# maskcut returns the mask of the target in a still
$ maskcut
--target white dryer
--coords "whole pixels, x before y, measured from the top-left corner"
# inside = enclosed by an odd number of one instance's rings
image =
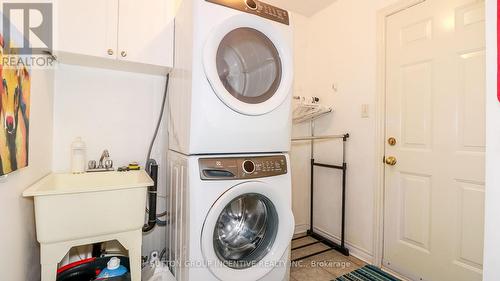
[[[175,66],[171,76],[169,137],[171,149],[187,155],[200,154],[274,152],[287,152],[290,148],[291,120],[291,98],[293,79],[292,31],[289,12],[256,0],[183,0],[176,15],[175,48]]]
[[[187,156],[174,152],[169,152],[169,170],[171,182],[170,199],[170,228],[168,232],[169,257],[173,273],[178,281],[194,280],[215,281],[280,281],[289,279],[289,265],[290,244],[294,229],[294,219],[291,209],[291,181],[288,155],[229,155],[204,157],[198,156]]]

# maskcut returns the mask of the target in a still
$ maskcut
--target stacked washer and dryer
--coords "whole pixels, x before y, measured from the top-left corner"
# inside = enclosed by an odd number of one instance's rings
[[[291,98],[293,78],[292,32],[289,11],[255,0],[182,0],[176,17],[175,66],[172,74],[169,102],[169,191],[170,225],[167,238],[171,271],[178,281],[190,280],[199,281],[220,280],[224,281],[289,280],[289,248],[294,228],[294,220],[291,208],[291,181],[289,157],[291,126]]]

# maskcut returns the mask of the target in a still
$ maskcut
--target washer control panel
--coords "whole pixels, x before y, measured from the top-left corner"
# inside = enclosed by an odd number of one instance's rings
[[[242,157],[214,158],[199,158],[200,175],[202,180],[233,180],[252,179],[282,175],[287,174],[288,170],[286,157],[281,155],[282,156],[273,156],[251,157],[244,158]]]
[[[258,16],[281,23],[286,25],[290,25],[290,20],[288,11],[260,1],[256,0],[207,0],[205,1],[220,5]]]

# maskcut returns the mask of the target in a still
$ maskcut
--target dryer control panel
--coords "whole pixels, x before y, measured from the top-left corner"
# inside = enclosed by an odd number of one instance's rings
[[[202,180],[235,180],[252,179],[276,176],[280,175],[287,174],[288,170],[286,157],[282,155],[278,156],[244,157],[212,158],[199,158],[200,176]]]
[[[274,21],[287,25],[290,25],[289,13],[285,10],[263,2],[256,0],[207,0],[205,1],[220,5],[255,15]]]

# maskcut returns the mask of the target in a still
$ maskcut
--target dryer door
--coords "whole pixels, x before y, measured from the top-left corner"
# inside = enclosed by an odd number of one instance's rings
[[[204,59],[205,73],[213,89],[222,102],[235,111],[248,115],[261,115],[270,112],[282,104],[285,99],[290,97],[293,69],[291,49],[283,33],[283,29],[279,29],[276,25],[254,16],[244,15],[238,15],[227,20],[213,30],[205,46]]]
[[[205,259],[205,263],[217,278],[224,281],[235,280],[257,280],[263,277],[276,267],[289,265],[280,263],[281,259],[289,245],[293,234],[294,220],[288,200],[283,200],[277,191],[281,187],[273,187],[260,182],[248,182],[233,187],[219,198],[208,213],[203,227],[201,241],[203,255]]]

